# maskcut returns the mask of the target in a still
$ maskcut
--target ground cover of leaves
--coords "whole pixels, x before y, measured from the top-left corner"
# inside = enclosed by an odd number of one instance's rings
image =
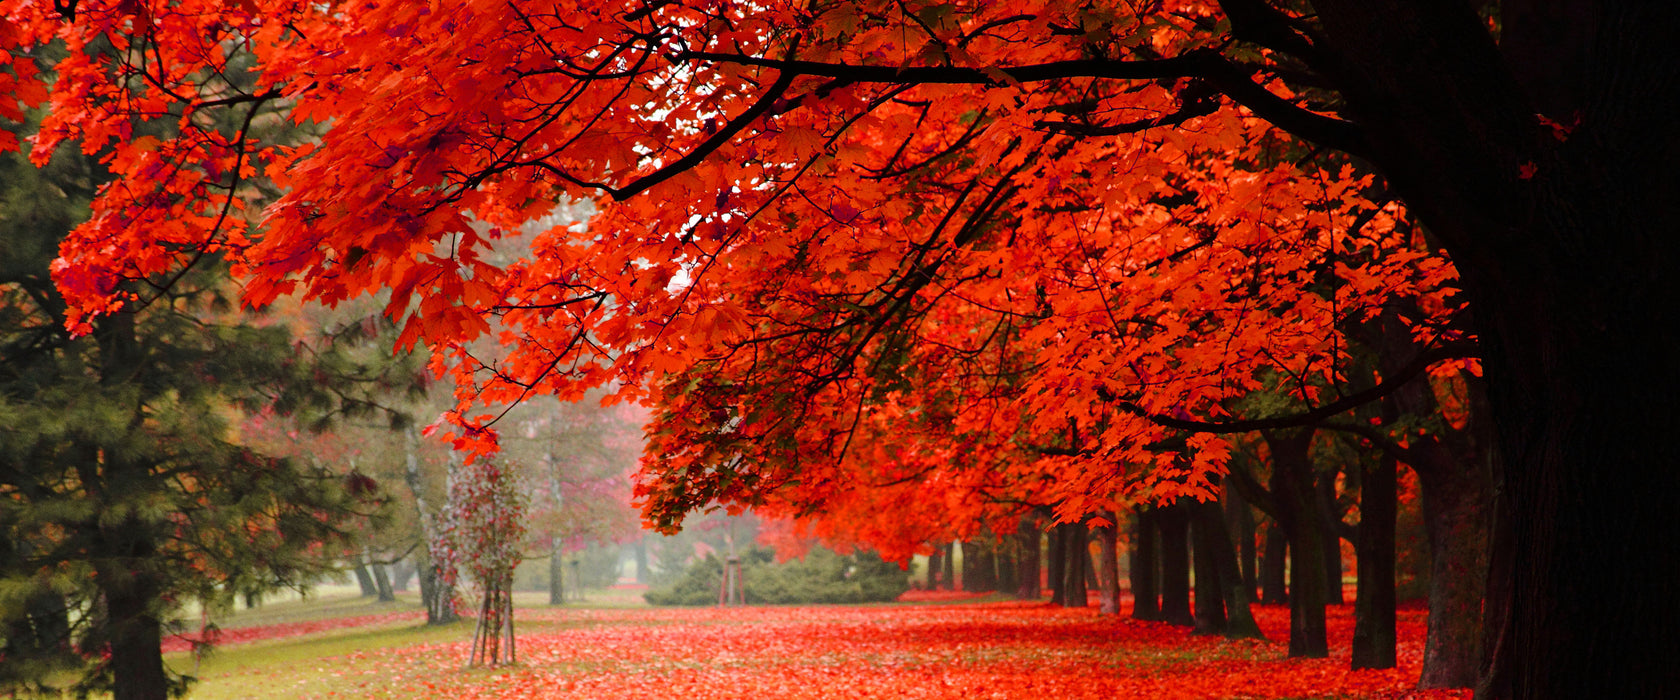
[[[995,602],[926,605],[672,609],[520,609],[519,663],[512,667],[467,669],[468,638],[397,645],[273,666],[251,665],[234,672],[241,680],[206,673],[205,691],[227,680],[261,685],[266,674],[277,692],[289,685],[296,697],[448,698],[765,698],[1302,698],[1468,698],[1468,691],[1412,691],[1423,652],[1422,610],[1401,611],[1399,669],[1355,672],[1347,668],[1352,606],[1331,608],[1331,659],[1285,659],[1287,608],[1257,607],[1256,614],[1271,640],[1231,642],[1218,637],[1193,636],[1184,628],[1097,615],[1095,609],[1070,610],[1038,603]]]

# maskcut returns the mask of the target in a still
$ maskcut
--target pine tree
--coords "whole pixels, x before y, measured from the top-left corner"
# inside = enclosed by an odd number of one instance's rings
[[[275,458],[239,442],[230,426],[243,410],[294,413],[319,419],[372,407],[371,391],[389,376],[327,347],[303,354],[287,327],[236,312],[226,301],[226,267],[209,258],[169,284],[151,287],[149,300],[100,319],[86,337],[64,331],[64,303],[51,283],[50,266],[63,235],[82,218],[101,171],[93,160],[67,148],[40,170],[13,153],[0,162],[0,399],[0,659],[0,690],[40,690],[53,673],[82,668],[76,692],[111,691],[118,700],[182,694],[190,680],[164,667],[161,646],[182,604],[192,600],[213,608],[279,588],[307,586],[330,563],[318,555],[324,543],[345,543],[353,520],[378,510],[377,485],[296,460]]]

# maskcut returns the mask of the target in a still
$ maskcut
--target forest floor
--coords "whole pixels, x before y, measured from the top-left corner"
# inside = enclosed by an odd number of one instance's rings
[[[1030,698],[1265,698],[1469,698],[1468,691],[1413,691],[1423,647],[1423,610],[1401,610],[1399,668],[1381,671],[1350,671],[1351,605],[1330,608],[1330,659],[1286,659],[1287,607],[1255,606],[1256,615],[1269,641],[1235,641],[1192,635],[1188,629],[1032,603],[949,594],[908,594],[909,602],[882,605],[673,609],[638,606],[639,590],[592,592],[588,601],[549,608],[538,596],[518,599],[516,665],[468,669],[471,623],[426,628],[419,608],[410,598],[380,605],[346,597],[267,605],[221,621],[220,648],[195,663],[184,641],[173,641],[172,666],[201,677],[192,698],[690,698]]]

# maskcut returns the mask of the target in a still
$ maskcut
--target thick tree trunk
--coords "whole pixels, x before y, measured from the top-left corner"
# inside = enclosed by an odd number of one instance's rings
[[[989,541],[962,542],[963,558],[963,590],[967,592],[990,592],[996,590],[996,563]]]
[[[1287,576],[1288,540],[1280,525],[1274,520],[1265,528],[1264,545],[1264,554],[1260,561],[1260,603],[1267,605],[1282,605],[1288,603]]]
[[[1258,587],[1258,579],[1256,530],[1253,512],[1243,497],[1239,489],[1227,487],[1223,491],[1223,507],[1228,529],[1235,544],[1242,583],[1246,589],[1246,596],[1250,601],[1256,598]]]
[[[1322,532],[1325,520],[1320,515],[1314,490],[1309,454],[1313,432],[1309,429],[1286,433],[1263,431],[1263,435],[1272,454],[1273,468],[1271,491],[1278,521],[1288,535],[1290,551],[1290,588],[1291,626],[1289,656],[1320,658],[1328,656],[1325,608],[1327,599]]]
[[[995,554],[995,568],[997,575],[996,590],[1018,596],[1020,586],[1019,579],[1019,537],[1014,534],[1000,536],[994,546]]]
[[[1315,480],[1315,493],[1318,505],[1318,511],[1324,523],[1319,533],[1323,540],[1324,572],[1326,587],[1326,603],[1332,605],[1341,605],[1345,603],[1343,591],[1343,567],[1341,541],[1337,526],[1341,524],[1341,514],[1336,507],[1336,473],[1320,473]]]
[[[1215,564],[1226,615],[1224,634],[1229,639],[1265,639],[1249,607],[1252,600],[1250,590],[1242,578],[1237,559],[1237,549],[1230,543],[1229,531],[1225,529],[1226,521],[1217,504],[1209,502],[1198,504],[1198,517],[1206,521],[1212,551],[1210,555]]]
[[[1160,557],[1162,573],[1161,590],[1161,609],[1162,619],[1171,624],[1189,627],[1194,626],[1195,622],[1190,606],[1189,517],[1188,506],[1182,501],[1156,509],[1156,521],[1160,534],[1161,544]]]
[[[149,540],[146,526],[132,517],[121,524],[99,526],[99,536],[105,556],[95,561],[96,582],[102,595],[105,630],[109,640],[109,658],[114,700],[163,700],[169,696],[170,682],[162,660],[162,625],[157,608],[163,593],[162,585],[143,567],[157,556],[156,546]]]
[[[1352,643],[1351,664],[1354,669],[1391,668],[1396,665],[1396,641],[1395,534],[1397,518],[1397,461],[1393,455],[1386,454],[1362,467],[1357,552],[1357,585],[1355,607],[1355,625]]]
[[[1129,569],[1131,589],[1134,600],[1133,619],[1153,621],[1162,619],[1156,580],[1159,565],[1157,553],[1158,531],[1156,524],[1156,512],[1154,508],[1140,505],[1134,510],[1133,527],[1133,544]]]
[[[369,567],[373,577],[378,602],[394,602],[396,598],[386,566],[380,563],[374,562]]]
[[[1417,469],[1421,488],[1425,525],[1431,553],[1431,582],[1429,590],[1429,623],[1420,688],[1466,687],[1474,685],[1485,663],[1483,603],[1487,584],[1492,489],[1487,465],[1455,464],[1449,460],[1431,469]]]
[[[356,560],[356,564],[353,570],[360,589],[360,593],[361,597],[376,597],[378,594],[378,590],[373,578],[363,558],[358,556]]]
[[[1039,520],[1035,514],[1029,514],[1021,519],[1017,532],[1018,553],[1017,574],[1017,598],[1024,600],[1038,600],[1042,594],[1040,558],[1042,534],[1039,528]]]
[[[1680,219],[1680,137],[1664,99],[1680,86],[1680,54],[1672,50],[1672,37],[1680,35],[1680,14],[1667,4],[1516,0],[1499,3],[1500,47],[1473,3],[1321,0],[1312,3],[1323,28],[1325,60],[1336,67],[1347,116],[1362,128],[1365,153],[1452,255],[1471,302],[1498,431],[1498,528],[1494,541],[1511,548],[1509,566],[1490,587],[1490,609],[1508,611],[1479,698],[1670,698],[1680,686],[1680,598],[1662,575],[1680,547],[1680,518],[1674,517],[1673,493],[1680,492],[1680,414],[1671,407],[1680,390],[1680,311],[1673,274],[1680,247],[1673,223]]]
[[[1224,590],[1221,584],[1218,554],[1234,553],[1223,525],[1222,515],[1216,503],[1191,501],[1187,504],[1192,516],[1194,584],[1194,625],[1196,634],[1221,634],[1225,632],[1227,621]],[[1224,546],[1220,547],[1222,537]]]
[[[161,649],[162,639],[162,624],[148,607],[154,596],[145,592],[146,585],[135,582],[132,590],[114,593],[107,590],[105,598],[107,618],[110,634],[110,665],[113,681],[114,700],[163,700],[168,697],[169,682],[164,669]]]
[[[926,584],[925,588],[930,591],[936,590],[940,587],[944,556],[944,545],[936,545],[927,560]]]
[[[955,541],[944,543],[941,564],[941,588],[950,591],[956,591],[955,560]]]
[[[1105,513],[1104,517],[1111,523],[1096,530],[1099,543],[1098,579],[1100,583],[1099,606],[1099,615],[1119,615],[1119,581],[1117,524],[1114,513]]]
[[[1047,582],[1051,592],[1050,604],[1065,606],[1067,602],[1065,582],[1066,557],[1064,544],[1066,540],[1063,528],[1060,524],[1050,526],[1048,536],[1047,557],[1048,561]]]
[[[1082,521],[1057,525],[1063,532],[1062,536],[1064,593],[1063,606],[1077,608],[1087,607],[1089,603],[1087,576],[1090,566],[1090,558],[1088,544],[1088,528]]]
[[[961,590],[965,592],[983,592],[983,584],[980,566],[980,543],[971,541],[965,541],[958,544],[962,553],[961,580]]]

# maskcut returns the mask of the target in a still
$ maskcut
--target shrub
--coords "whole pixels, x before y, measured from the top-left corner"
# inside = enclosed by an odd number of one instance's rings
[[[874,553],[864,552],[843,556],[821,547],[813,547],[804,558],[776,564],[770,549],[755,547],[741,556],[745,600],[749,604],[845,604],[892,601],[909,588],[909,575],[897,565],[884,561]],[[710,605],[718,602],[722,580],[723,562],[713,554],[691,564],[671,586],[648,591],[643,597],[652,605]]]

